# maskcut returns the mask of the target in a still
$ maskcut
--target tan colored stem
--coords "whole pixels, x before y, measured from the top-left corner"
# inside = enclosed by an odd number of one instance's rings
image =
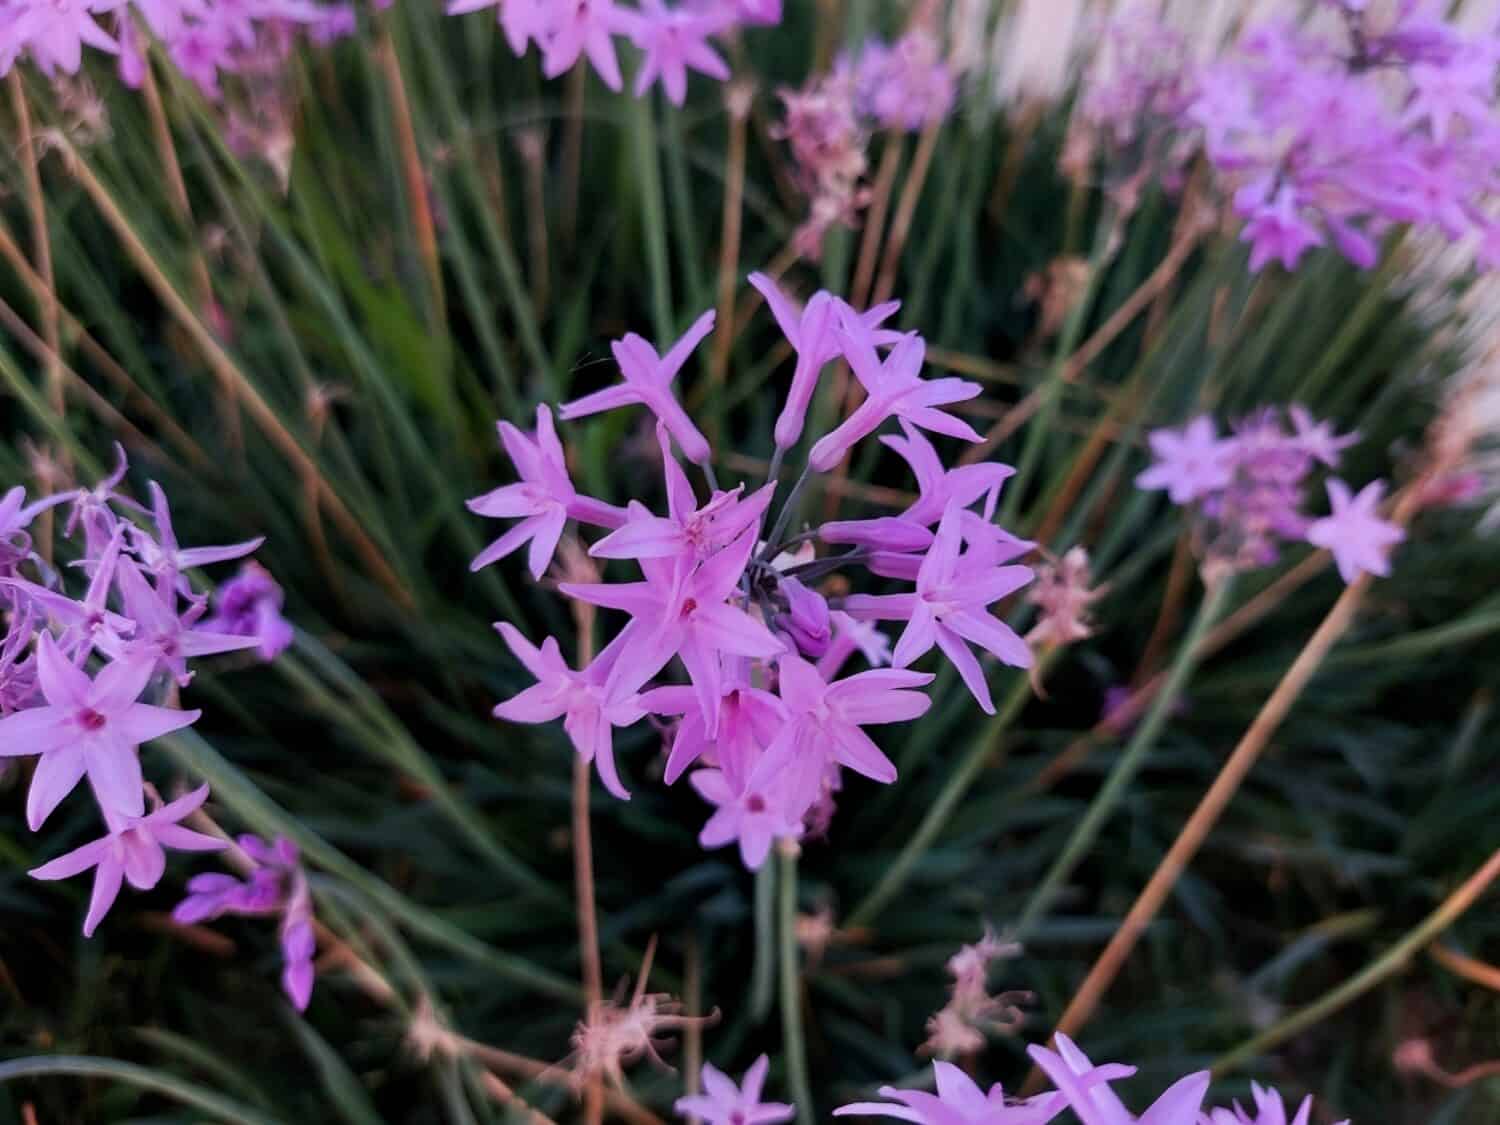
[[[1159,613],[1135,673],[1134,682],[1138,684],[1157,669],[1162,653],[1180,618],[1183,602],[1191,586],[1194,572],[1193,559],[1193,537],[1191,531],[1185,528],[1178,537]]]
[[[1194,224],[1178,237],[1156,268],[1095,332],[1067,360],[1058,376],[1064,384],[1071,383],[1096,359],[1173,280],[1202,236],[1202,227]],[[969,464],[982,460],[1036,414],[1045,400],[1049,384],[1043,384],[1034,389],[986,434],[982,442],[968,447],[960,458],[960,464]]]
[[[877,305],[889,299],[894,292],[896,273],[908,238],[918,202],[928,174],[941,131],[941,122],[935,122],[926,128],[920,136],[893,220],[872,302]]]
[[[435,221],[432,214],[427,182],[417,141],[410,104],[398,54],[388,29],[382,25],[375,49],[375,56],[382,72],[390,101],[396,143],[400,158],[412,226],[430,288],[434,323],[444,323],[445,300]]]
[[[749,105],[736,102],[736,91],[731,90],[727,97],[729,104],[729,126],[726,176],[723,200],[717,298],[717,330],[713,345],[711,380],[716,392],[722,389],[727,379],[730,353],[735,334],[734,300],[737,281],[742,228],[747,129]]]
[[[70,171],[94,203],[154,292],[191,338],[218,379],[235,387],[242,403],[270,441],[277,446],[297,470],[316,481],[321,502],[374,576],[400,604],[409,607],[415,603],[377,544],[369,536],[319,470],[315,462],[192,309],[159,266],[109,192],[66,139],[59,141]]]
[[[1496,992],[1500,992],[1500,968],[1487,962],[1463,954],[1445,944],[1438,942],[1429,947],[1428,952],[1431,957],[1449,971],[1471,982]]]
[[[20,160],[31,224],[32,249],[41,286],[35,293],[39,308],[43,339],[54,356],[61,356],[58,306],[45,199],[39,175],[40,153],[36,145],[21,71],[13,68],[9,75],[9,89],[20,142]],[[46,366],[48,400],[61,418],[66,412],[63,374],[57,360],[49,360]]]
[[[585,1018],[590,1024],[598,1019],[604,1007],[601,957],[599,943],[589,801],[592,769],[589,762],[575,753],[573,760],[572,811],[572,835],[581,968],[587,1007]],[[586,669],[593,659],[594,607],[581,602],[574,602],[574,613],[579,639],[579,666]],[[587,1125],[599,1125],[603,1118],[604,1103],[602,1078],[597,1074],[589,1074],[584,1086],[584,1119]]]
[[[850,293],[854,306],[860,309],[865,308],[871,286],[874,281],[881,240],[896,178],[905,149],[904,134],[894,132],[887,135],[885,146],[875,180],[870,204],[864,215],[864,226],[860,253]]]
[[[1076,993],[1058,1023],[1055,1032],[1072,1036],[1086,1023],[1133,950],[1277,730],[1327,656],[1352,623],[1373,577],[1365,572],[1347,586],[1261,708]],[[1393,522],[1404,526],[1420,503],[1421,480],[1407,488],[1394,507]]]

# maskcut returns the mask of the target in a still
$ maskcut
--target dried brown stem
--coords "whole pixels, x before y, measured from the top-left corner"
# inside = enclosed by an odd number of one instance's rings
[[[731,87],[726,96],[729,113],[728,153],[722,212],[717,301],[717,330],[713,344],[711,379],[715,392],[720,391],[726,382],[731,348],[735,335],[734,301],[738,272],[743,212],[743,192],[745,176],[747,123],[750,105],[747,91]]]
[[[864,309],[874,279],[882,236],[895,182],[905,150],[904,134],[893,132],[887,135],[884,149],[874,182],[870,203],[864,214],[864,226],[860,253],[850,293],[854,307]]]
[[[431,209],[427,182],[417,141],[410,104],[398,54],[389,30],[382,24],[374,52],[387,88],[412,227],[429,285],[434,323],[441,324],[445,321],[445,300],[435,221]]]
[[[891,298],[895,287],[896,274],[941,132],[941,122],[935,122],[926,127],[920,136],[893,220],[872,302],[877,305]]]

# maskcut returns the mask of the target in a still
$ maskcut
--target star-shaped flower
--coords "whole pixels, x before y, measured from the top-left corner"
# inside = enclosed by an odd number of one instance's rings
[[[1406,533],[1398,526],[1379,517],[1378,510],[1385,491],[1384,481],[1376,481],[1366,485],[1357,495],[1341,480],[1333,478],[1327,481],[1326,486],[1333,511],[1331,515],[1312,522],[1306,533],[1307,542],[1332,552],[1340,574],[1346,583],[1351,582],[1363,571],[1385,578],[1390,572],[1389,554],[1392,548],[1404,540]]]

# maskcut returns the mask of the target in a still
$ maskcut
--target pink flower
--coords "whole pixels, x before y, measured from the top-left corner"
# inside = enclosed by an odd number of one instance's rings
[[[570,481],[561,441],[557,437],[549,407],[540,405],[537,410],[537,429],[531,438],[506,421],[496,424],[500,438],[521,480],[467,501],[471,512],[493,518],[518,518],[522,521],[480,553],[470,565],[473,572],[504,558],[529,540],[528,567],[534,579],[540,579],[550,564],[568,518],[616,529],[626,522],[626,512],[578,493]]]
[[[550,38],[544,46],[543,72],[547,78],[555,78],[571,69],[582,55],[586,55],[601,79],[610,90],[620,91],[622,81],[612,35],[632,31],[635,19],[634,14],[616,7],[613,0],[569,0],[556,6],[557,12],[550,27]]]
[[[1237,1101],[1233,1109],[1216,1108],[1209,1111],[1202,1117],[1202,1125],[1309,1125],[1313,1100],[1311,1095],[1305,1097],[1293,1117],[1289,1119],[1281,1094],[1277,1091],[1252,1082],[1252,1094],[1255,1104],[1255,1114],[1249,1114]],[[1350,1125],[1347,1119],[1338,1125]]]
[[[219,587],[215,595],[216,612],[205,624],[215,631],[254,638],[261,660],[269,662],[292,644],[295,637],[294,627],[283,616],[284,592],[268,571],[255,562],[246,562],[236,576]]]
[[[1097,1068],[1067,1036],[1060,1033],[1055,1036],[1057,1052],[1035,1044],[1027,1050],[1032,1059],[1053,1081],[1083,1125],[1197,1125],[1202,1101],[1211,1079],[1207,1071],[1197,1072],[1181,1079],[1167,1090],[1139,1117],[1130,1113],[1109,1086],[1109,1082],[1134,1075],[1135,1067],[1109,1063]]]
[[[1167,490],[1172,503],[1185,504],[1229,485],[1234,471],[1234,448],[1232,443],[1218,439],[1213,419],[1200,415],[1179,432],[1168,429],[1153,430],[1147,438],[1157,460],[1152,466],[1136,477],[1136,487],[1145,490]]]
[[[706,1062],[701,1068],[701,1083],[704,1094],[681,1097],[674,1104],[674,1110],[678,1116],[699,1118],[708,1125],[770,1125],[791,1119],[795,1114],[795,1107],[782,1103],[763,1103],[761,1097],[769,1066],[769,1058],[763,1053],[749,1068],[738,1086],[721,1071]]]
[[[142,775],[136,749],[143,743],[192,724],[202,714],[137,703],[154,669],[154,660],[125,656],[105,666],[93,680],[63,657],[48,632],[39,635],[37,650],[38,678],[47,704],[0,718],[0,756],[41,755],[28,795],[27,820],[34,832],[86,774],[102,809],[126,817],[140,817],[144,811]]]
[[[1333,478],[1325,483],[1333,511],[1331,515],[1312,522],[1306,533],[1307,542],[1332,552],[1340,574],[1346,583],[1351,582],[1363,571],[1385,578],[1390,572],[1389,555],[1392,548],[1404,540],[1405,534],[1400,527],[1379,517],[1378,511],[1385,489],[1384,481],[1368,483],[1357,495],[1341,480]]]
[[[634,332],[611,344],[625,383],[590,394],[560,407],[560,416],[568,421],[628,405],[641,404],[647,406],[675,438],[688,460],[700,465],[710,463],[712,454],[709,443],[672,395],[671,384],[698,344],[714,329],[715,312],[711,309],[700,317],[663,357],[648,342]]]
[[[136,625],[128,640],[108,640],[102,645],[111,655],[150,659],[153,672],[158,669],[172,676],[179,686],[186,686],[193,678],[187,667],[188,659],[257,647],[258,637],[214,632],[196,627],[195,623],[207,610],[203,600],[192,604],[185,613],[179,614],[176,604],[177,594],[164,575],[153,589],[132,560],[122,559],[118,568],[118,583],[126,615]]]
[[[737,783],[719,769],[699,769],[690,776],[690,783],[703,799],[717,807],[699,834],[699,844],[707,850],[737,842],[742,860],[748,869],[757,870],[763,865],[776,838],[797,838],[801,834],[803,815],[813,799],[799,789],[797,774],[767,755],[762,757],[747,777]]]
[[[898,668],[906,667],[937,644],[949,658],[986,714],[995,711],[983,670],[965,642],[978,644],[1006,664],[1023,668],[1031,666],[1031,651],[1016,633],[986,610],[989,605],[1025,586],[1035,575],[1027,566],[994,566],[984,551],[960,554],[962,512],[955,504],[945,513],[931,547],[919,567],[914,594],[880,595],[852,595],[845,600],[845,609],[851,616],[909,622],[896,645],[892,663]]]
[[[826,291],[815,293],[800,312],[770,277],[758,272],[749,275],[748,280],[763,296],[786,339],[796,353],[797,361],[786,402],[774,425],[775,446],[783,451],[796,445],[804,428],[806,416],[822,369],[840,354],[841,346],[836,334],[836,314],[841,302]],[[880,330],[879,326],[899,309],[899,302],[891,301],[858,315],[863,326],[870,330],[874,342],[881,346],[893,345],[901,339],[901,334],[890,330]]]
[[[76,74],[82,62],[82,48],[85,44],[114,54],[118,49],[118,43],[95,22],[95,16],[118,7],[122,0],[19,0],[18,5],[0,15],[0,77],[7,73],[20,53],[28,51],[33,61],[44,74],[50,76],[60,70],[69,74]]]
[[[790,762],[801,776],[803,796],[809,804],[816,794],[811,785],[820,782],[828,764],[836,763],[883,784],[896,780],[897,769],[862,729],[866,725],[906,722],[925,714],[932,702],[925,694],[912,690],[929,684],[933,675],[893,669],[871,670],[829,684],[812,664],[790,652],[779,658],[779,691],[791,717],[767,751],[767,758],[779,766]]]
[[[619,799],[628,800],[630,795],[620,780],[613,755],[612,728],[630,726],[645,715],[638,689],[658,669],[619,659],[630,638],[623,632],[583,670],[577,673],[568,667],[554,638],[546,638],[540,649],[532,645],[508,622],[496,625],[514,655],[539,682],[493,708],[497,718],[520,723],[544,723],[563,717],[565,730],[582,760],[595,764],[605,788]]]
[[[1044,1125],[1064,1109],[1067,1101],[1057,1093],[1044,1094],[1019,1102],[1007,1101],[1001,1084],[995,1083],[986,1094],[960,1067],[945,1061],[934,1061],[935,1093],[882,1086],[878,1092],[887,1102],[854,1103],[835,1108],[834,1116],[886,1116],[921,1125]]]
[[[686,96],[688,68],[696,70],[720,81],[727,81],[731,75],[727,63],[707,44],[707,37],[719,30],[719,23],[711,17],[692,9],[669,9],[659,0],[642,0],[642,7],[631,36],[636,46],[645,53],[633,91],[637,97],[642,96],[655,80],[660,80],[669,100],[675,105],[682,106]]]
[[[1324,237],[1301,213],[1296,195],[1290,185],[1284,183],[1271,201],[1260,205],[1253,210],[1240,236],[1241,240],[1252,243],[1249,265],[1250,272],[1259,272],[1269,260],[1278,259],[1286,270],[1294,270],[1306,249],[1324,244]]]
[[[1357,442],[1360,436],[1357,432],[1337,436],[1330,421],[1317,421],[1307,409],[1299,404],[1294,404],[1288,408],[1295,431],[1295,439],[1306,455],[1328,467],[1336,466],[1343,449]]]
[[[155,888],[165,870],[164,848],[188,851],[213,851],[226,846],[222,840],[181,827],[180,821],[203,805],[210,791],[206,785],[141,817],[110,818],[110,833],[30,871],[31,876],[43,881],[68,878],[91,868],[96,868],[94,885],[83,929],[84,937],[90,937],[115,900],[124,881],[140,891]]]
[[[815,471],[826,472],[839,462],[853,445],[876,430],[886,419],[896,415],[919,427],[974,442],[982,439],[969,425],[938,408],[973,398],[983,389],[978,384],[956,378],[920,379],[920,372],[925,354],[925,342],[914,334],[903,337],[883,363],[878,357],[873,333],[850,308],[841,304],[838,310],[838,333],[842,350],[868,396],[842,424],[814,444],[808,462]]]
[[[817,661],[817,669],[825,679],[834,677],[850,656],[858,650],[871,667],[879,667],[890,663],[891,646],[889,638],[871,623],[856,620],[841,609],[830,613],[832,636],[828,649]]]
[[[766,659],[782,651],[783,646],[765,626],[729,600],[747,566],[757,538],[753,527],[736,541],[693,570],[687,560],[643,560],[644,583],[561,583],[559,589],[572,598],[629,613],[634,619],[624,634],[630,654],[625,663],[643,672],[642,681],[660,669],[675,655],[680,657],[697,691],[710,737],[717,734],[720,702],[723,694],[722,654]]]
[[[775,484],[767,484],[747,499],[741,499],[743,487],[715,492],[709,502],[699,509],[692,485],[674,457],[664,424],[658,424],[658,439],[662,453],[669,512],[669,517],[655,517],[641,504],[632,500],[627,521],[588,549],[591,556],[609,559],[684,558],[696,564],[727,546],[751,527],[758,527],[772,499]]]
[[[242,558],[256,551],[265,541],[263,536],[229,545],[183,549],[179,547],[173,526],[169,505],[164,492],[155,481],[147,483],[152,502],[152,512],[157,534],[154,538],[132,527],[135,549],[148,569],[158,576],[170,574],[175,584],[177,575],[186,570]]]
[[[721,699],[717,734],[711,736],[694,688],[668,685],[642,694],[641,704],[650,714],[683,715],[674,736],[663,776],[666,784],[674,784],[688,766],[699,760],[710,760],[722,770],[732,787],[741,787],[764,749],[773,740],[787,719],[787,711],[781,700],[770,692],[751,686],[744,660],[729,661],[725,690]]]
[[[491,7],[498,7],[498,20],[516,57],[524,56],[531,41],[543,47],[549,35],[556,10],[555,0],[451,0],[445,10],[448,15],[460,15]]]

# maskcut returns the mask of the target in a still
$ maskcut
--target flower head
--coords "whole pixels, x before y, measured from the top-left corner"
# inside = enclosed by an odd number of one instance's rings
[[[703,1064],[700,1077],[704,1094],[678,1098],[673,1108],[679,1116],[699,1118],[709,1125],[770,1125],[791,1119],[795,1114],[795,1108],[789,1104],[760,1101],[769,1066],[769,1058],[762,1053],[745,1073],[741,1083],[737,1085],[726,1075],[708,1063]]]
[[[727,63],[707,44],[707,38],[721,29],[720,21],[708,14],[693,9],[669,8],[659,0],[644,0],[631,35],[633,42],[645,53],[635,84],[634,93],[639,98],[658,79],[673,105],[682,106],[686,96],[688,70],[693,69],[720,81],[727,81],[731,75]]]
[[[1065,1034],[1055,1035],[1056,1051],[1035,1044],[1028,1049],[1028,1054],[1053,1082],[1083,1125],[1197,1125],[1202,1102],[1210,1081],[1209,1072],[1203,1071],[1188,1075],[1169,1088],[1139,1118],[1131,1114],[1110,1087],[1109,1082],[1132,1076],[1136,1068],[1117,1064],[1095,1065]]]
[[[1384,494],[1385,484],[1380,481],[1371,482],[1355,495],[1342,480],[1334,478],[1327,481],[1327,492],[1333,510],[1331,515],[1312,522],[1305,532],[1308,542],[1332,552],[1340,574],[1346,583],[1352,582],[1362,571],[1383,577],[1390,573],[1389,554],[1406,536],[1399,526],[1381,518],[1378,509]]]
[[[1058,1093],[1046,1094],[1019,1102],[1008,1101],[1001,1085],[996,1083],[985,1093],[960,1067],[945,1061],[933,1063],[936,1093],[883,1086],[878,1092],[887,1102],[854,1103],[834,1109],[834,1116],[886,1116],[921,1125],[1045,1125],[1065,1107],[1066,1102]]]

